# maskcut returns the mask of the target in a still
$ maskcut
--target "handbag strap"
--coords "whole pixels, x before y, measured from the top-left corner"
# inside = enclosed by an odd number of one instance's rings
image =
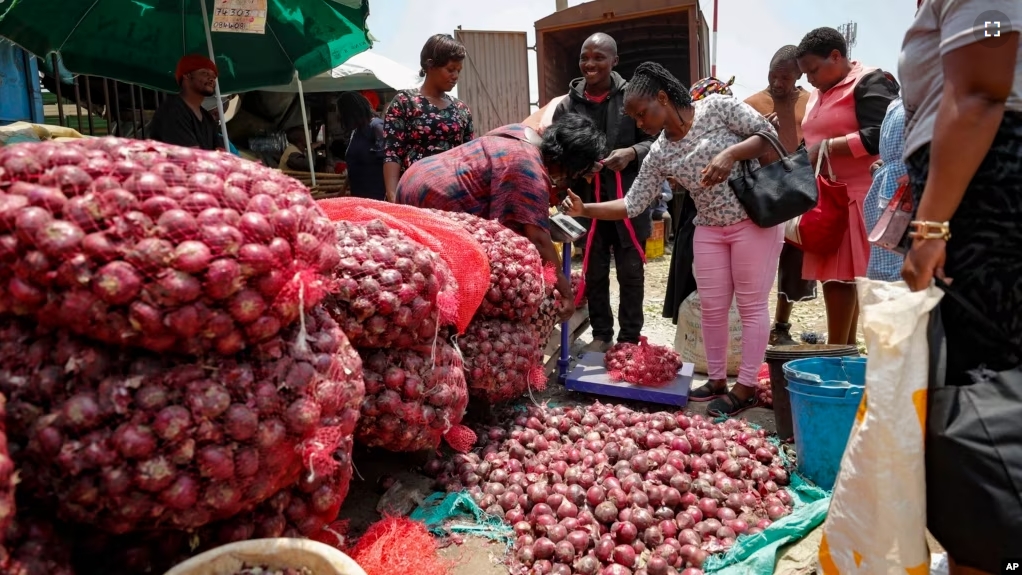
[[[834,175],[829,155],[829,140],[826,139],[821,142],[816,165],[815,172],[816,177],[819,177],[821,169],[824,160],[825,158],[828,170],[828,176],[831,181],[836,181]]]
[[[934,281],[935,285],[972,316],[975,321],[986,330],[997,338],[1003,349],[1006,352],[1013,358],[1013,362],[1019,362],[1019,350],[1014,347],[1011,342],[1012,340],[1004,330],[989,319],[977,308],[963,296],[955,291],[943,280],[935,276]]]

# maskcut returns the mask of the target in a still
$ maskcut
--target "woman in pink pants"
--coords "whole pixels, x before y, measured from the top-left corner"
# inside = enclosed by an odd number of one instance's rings
[[[756,404],[756,378],[768,341],[771,323],[768,309],[769,295],[783,242],[782,227],[761,228],[753,224],[726,182],[740,161],[753,161],[769,149],[767,140],[755,136],[756,132],[776,133],[770,123],[752,107],[730,96],[712,95],[693,103],[687,89],[661,65],[648,61],[638,67],[625,91],[625,110],[645,132],[658,136],[641,166],[640,172],[624,199],[596,204],[584,204],[571,191],[563,206],[570,215],[602,220],[617,220],[638,214],[657,200],[661,182],[671,176],[689,190],[697,210],[694,244],[694,266],[702,310],[702,328],[710,379],[709,383],[690,392],[691,401],[712,401],[708,410],[713,415],[734,415]],[[743,348],[738,383],[730,392],[727,388],[728,314],[731,303],[736,297],[742,322]]]

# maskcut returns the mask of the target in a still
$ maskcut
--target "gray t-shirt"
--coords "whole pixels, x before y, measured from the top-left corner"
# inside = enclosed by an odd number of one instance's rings
[[[1022,0],[924,0],[904,39],[899,65],[906,116],[904,157],[906,158],[932,140],[933,130],[944,82],[941,57],[955,50],[984,39],[984,35],[1017,31],[1022,25]],[[1020,44],[1012,92],[1007,102],[1007,110],[1022,111],[1022,44]]]

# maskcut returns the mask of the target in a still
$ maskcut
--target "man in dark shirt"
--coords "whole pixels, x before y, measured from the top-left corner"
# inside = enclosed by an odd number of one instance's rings
[[[149,126],[151,139],[180,146],[214,150],[223,148],[219,124],[209,112],[202,108],[203,99],[214,95],[218,71],[214,62],[201,55],[185,55],[178,63],[175,74],[176,81],[180,87],[180,93],[167,98],[155,113]]]

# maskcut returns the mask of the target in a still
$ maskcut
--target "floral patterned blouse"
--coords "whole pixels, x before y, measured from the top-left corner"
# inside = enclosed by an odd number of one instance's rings
[[[416,89],[398,91],[385,113],[385,162],[395,162],[400,164],[402,173],[416,161],[451,149],[474,138],[471,110],[465,103],[448,95],[444,96],[450,103],[445,109],[438,108]]]
[[[701,185],[702,171],[718,153],[733,145],[738,144],[759,131],[767,131],[776,135],[773,126],[751,106],[731,96],[713,94],[693,103],[695,111],[690,130],[680,141],[672,142],[662,133],[652,145],[635,180],[624,199],[629,217],[635,217],[660,199],[661,185],[668,176],[674,177],[689,191],[697,211],[694,224],[706,226],[729,226],[745,220],[748,216],[726,181],[708,188]],[[738,176],[742,165],[736,161],[730,177]],[[752,160],[752,168],[758,167],[758,162]]]

